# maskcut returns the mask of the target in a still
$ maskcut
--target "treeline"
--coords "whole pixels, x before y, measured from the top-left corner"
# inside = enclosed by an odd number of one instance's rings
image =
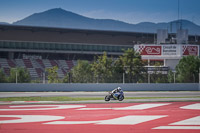
[[[117,59],[112,58],[107,56],[106,52],[102,56],[98,56],[92,63],[88,61],[84,60],[78,60],[78,64],[71,69],[71,71],[66,75],[64,79],[60,80],[55,78],[56,76],[55,71],[53,75],[53,78],[48,76],[49,81],[53,83],[57,82],[72,83],[198,83],[199,81],[199,73],[200,61],[199,57],[195,56],[185,56],[180,60],[178,65],[176,66],[176,70],[175,72],[169,71],[168,74],[162,74],[159,69],[150,74],[148,74],[147,69],[146,70],[144,66],[145,66],[146,62],[142,61],[140,54],[136,52],[132,49],[129,49],[123,52],[125,53]],[[160,64],[154,64],[159,68]]]
[[[0,83],[17,83],[15,82],[20,83],[29,83],[31,82],[31,78],[29,73],[26,69],[22,68],[11,68],[10,73],[10,75],[8,77],[4,74],[2,69],[0,69]]]
[[[124,79],[124,83],[129,83],[146,82],[147,73],[145,69],[144,68],[144,63],[141,58],[140,54],[135,52],[133,49],[129,49],[124,52],[124,54],[117,59],[113,59],[113,58],[107,56],[106,51],[102,56],[98,56],[94,61],[94,62],[90,63],[87,61],[79,60],[77,65],[73,68],[65,79],[64,82],[83,83],[122,83]]]
[[[147,69],[144,67],[146,63],[142,60],[140,54],[136,52],[132,49],[129,49],[123,52],[125,53],[116,59],[107,56],[106,52],[102,55],[95,58],[93,62],[91,62],[84,60],[78,60],[77,65],[72,68],[66,75],[63,79],[59,79],[57,71],[58,67],[57,66],[50,68],[46,68],[46,72],[48,83],[175,83],[173,82],[180,83],[192,83],[199,82],[199,73],[200,61],[199,57],[195,56],[185,56],[181,59],[176,67],[176,72],[169,71],[168,74],[163,74],[158,70],[154,70],[154,72],[148,75]],[[0,82],[16,83],[16,77],[18,83],[41,82],[40,80],[32,81],[30,76],[27,70],[23,68],[12,68],[10,72],[10,76],[8,77],[5,76],[2,70],[0,70]],[[160,64],[155,64],[155,66],[160,66]]]

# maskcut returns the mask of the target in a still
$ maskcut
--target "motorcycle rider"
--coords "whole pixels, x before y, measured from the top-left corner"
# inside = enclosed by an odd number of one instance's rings
[[[111,92],[114,98],[117,99],[118,99],[118,96],[122,93],[124,92],[122,91],[121,87],[118,87],[116,88]]]

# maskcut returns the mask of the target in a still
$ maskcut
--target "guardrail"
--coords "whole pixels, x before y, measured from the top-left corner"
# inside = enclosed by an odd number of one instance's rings
[[[161,83],[157,84],[151,83],[139,83],[141,84],[133,83],[120,84],[118,83],[101,83],[97,84],[93,83],[66,83],[52,84],[32,83],[17,83],[19,84],[13,83],[0,83],[0,92],[36,92],[55,91],[61,91],[65,92],[70,91],[110,91],[115,88],[119,86],[125,91],[200,91],[200,84],[196,83],[174,83],[176,84],[168,83]]]

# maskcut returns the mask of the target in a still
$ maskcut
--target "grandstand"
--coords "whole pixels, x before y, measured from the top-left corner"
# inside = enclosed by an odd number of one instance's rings
[[[63,78],[70,69],[77,64],[77,60],[82,59],[92,61],[95,56],[103,54],[104,51],[106,51],[108,56],[111,56],[115,58],[123,54],[123,50],[130,48],[134,48],[135,45],[142,44],[153,44],[156,42],[156,38],[157,34],[151,33],[124,32],[114,31],[87,30],[75,29],[52,28],[44,27],[20,26],[10,25],[0,25],[0,66],[3,70],[6,75],[9,75],[11,68],[20,67],[26,68],[29,72],[33,80],[34,79],[41,78],[46,68],[50,68],[54,66],[58,66],[58,77]],[[193,44],[200,44],[200,36],[188,36],[188,43]],[[170,36],[175,36],[175,34],[170,34]]]
[[[76,65],[76,61],[72,60],[59,60],[39,59],[10,59],[0,58],[1,69],[2,67],[6,75],[9,75],[10,71],[11,68],[20,67],[26,68],[29,72],[31,77],[35,79],[36,78],[41,78],[43,75],[44,70],[45,72],[45,68],[50,68],[54,66],[58,66],[58,76],[61,78],[63,78],[66,74],[72,67]]]

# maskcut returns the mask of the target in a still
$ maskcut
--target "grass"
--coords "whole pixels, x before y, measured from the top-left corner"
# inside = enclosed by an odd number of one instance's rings
[[[97,98],[81,97],[77,98],[73,97],[67,97],[62,96],[58,97],[12,97],[4,98],[0,98],[0,101],[78,101],[93,100],[102,100],[105,98]]]
[[[68,97],[60,96],[58,97],[12,97],[4,98],[0,98],[0,101],[80,101],[95,100],[104,100],[104,97],[95,97],[97,98],[93,97]],[[167,98],[165,99],[170,98],[200,98],[200,96],[196,96],[198,97],[127,97],[124,99],[156,99]]]
[[[128,97],[125,99],[156,99],[167,98],[165,99],[170,98],[200,98],[200,96],[194,96],[192,97]]]

